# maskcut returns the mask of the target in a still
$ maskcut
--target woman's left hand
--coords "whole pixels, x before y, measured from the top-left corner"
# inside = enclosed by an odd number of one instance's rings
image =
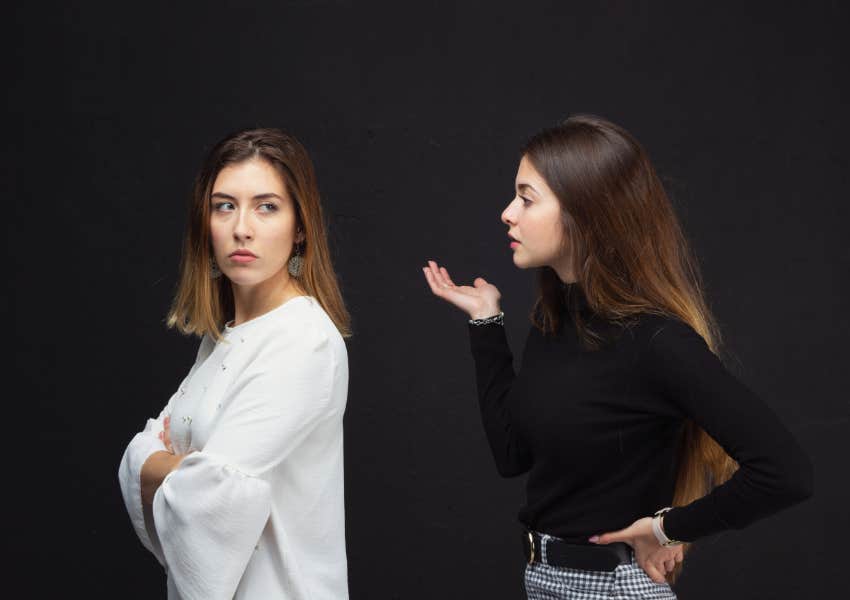
[[[175,454],[175,452],[171,442],[170,433],[170,415],[164,418],[163,423],[163,431],[160,432],[158,436],[165,446],[170,453]]]
[[[666,583],[665,575],[673,570],[677,564],[683,561],[683,545],[667,546],[661,546],[652,530],[652,517],[645,517],[636,521],[628,527],[624,529],[591,537],[590,541],[597,544],[606,544],[614,542],[624,542],[633,548],[636,562],[655,583]]]

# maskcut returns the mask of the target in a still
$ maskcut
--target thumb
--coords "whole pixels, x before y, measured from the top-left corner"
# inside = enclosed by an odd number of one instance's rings
[[[607,544],[615,542],[628,542],[632,538],[630,528],[626,528],[618,531],[605,533],[604,534],[592,536],[589,541],[596,544]]]
[[[485,279],[481,277],[478,277],[474,280],[473,285],[477,288],[487,284],[488,283]]]

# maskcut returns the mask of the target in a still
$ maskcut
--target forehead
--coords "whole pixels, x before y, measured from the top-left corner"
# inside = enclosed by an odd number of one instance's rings
[[[545,180],[535,168],[529,159],[524,155],[519,164],[515,181],[515,185],[518,191],[525,189],[532,188],[529,190],[543,196],[548,196],[553,194]]]
[[[232,195],[241,194],[249,194],[253,195],[267,193],[275,193],[281,196],[285,196],[286,188],[283,178],[274,166],[267,161],[256,158],[225,166],[219,171],[213,184],[212,192],[228,193]]]

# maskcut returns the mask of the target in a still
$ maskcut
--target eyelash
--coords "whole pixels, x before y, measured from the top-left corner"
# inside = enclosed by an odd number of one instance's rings
[[[520,197],[523,202],[524,206],[527,206],[533,202],[529,199],[521,196]]]
[[[277,210],[277,206],[274,203],[268,202],[258,205],[261,207],[270,207],[262,212],[274,212]],[[224,201],[213,204],[213,209],[220,212],[225,205],[232,205],[232,203],[228,201]]]

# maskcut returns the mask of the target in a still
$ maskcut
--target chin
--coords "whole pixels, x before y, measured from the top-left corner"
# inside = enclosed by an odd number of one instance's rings
[[[235,272],[237,273],[222,273],[234,286],[253,286],[264,281],[264,279],[253,274]]]
[[[517,259],[516,255],[514,255],[513,260],[514,265],[518,268],[521,269],[525,269],[529,267],[530,266],[523,261]]]

